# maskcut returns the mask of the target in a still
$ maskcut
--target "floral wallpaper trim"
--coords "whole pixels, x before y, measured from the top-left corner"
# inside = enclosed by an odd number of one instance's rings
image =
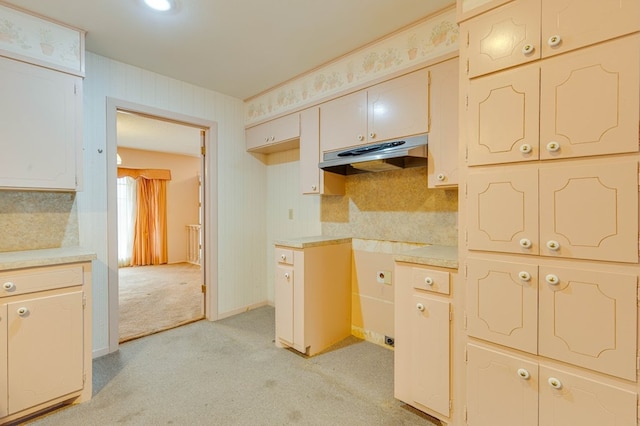
[[[344,57],[328,65],[245,102],[245,124],[251,124],[299,107],[316,99],[340,92],[357,85],[370,81],[453,51],[458,50],[458,27],[456,23],[456,8],[432,17],[403,31]]]
[[[28,57],[64,70],[72,70],[81,75],[84,70],[82,53],[84,32],[57,24],[0,4],[0,53],[5,52],[16,54],[22,57]]]

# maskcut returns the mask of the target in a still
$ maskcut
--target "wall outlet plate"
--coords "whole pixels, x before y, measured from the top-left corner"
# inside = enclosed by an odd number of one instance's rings
[[[391,285],[392,281],[392,275],[391,271],[377,271],[376,274],[376,279],[378,283],[387,285]]]

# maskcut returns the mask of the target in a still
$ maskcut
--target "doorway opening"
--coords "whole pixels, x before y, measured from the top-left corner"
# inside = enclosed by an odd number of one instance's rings
[[[217,123],[107,97],[108,205],[109,276],[109,352],[115,351],[121,342],[178,326],[204,318],[211,320],[217,320],[217,209],[208,207],[217,201],[216,150]],[[129,236],[137,221],[145,224],[146,231],[138,232],[145,242],[140,246],[159,245],[157,240],[144,240],[151,233],[159,234],[166,243],[159,253],[139,256],[134,238],[122,237],[122,232]],[[153,214],[142,221],[135,214],[135,209],[146,210],[135,197],[163,199],[165,208],[152,207]],[[154,190],[140,194],[137,187],[143,174],[146,178],[164,180],[164,190]]]

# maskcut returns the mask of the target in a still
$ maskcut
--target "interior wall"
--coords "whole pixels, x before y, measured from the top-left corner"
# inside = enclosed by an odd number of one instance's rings
[[[223,317],[241,311],[247,307],[267,302],[265,251],[266,225],[264,214],[266,207],[266,165],[245,151],[243,104],[241,100],[87,52],[84,88],[84,190],[77,195],[80,244],[94,251],[97,257],[93,265],[93,348],[95,357],[109,352],[109,293],[108,289],[109,263],[108,245],[109,235],[107,212],[117,206],[108,204],[107,173],[108,155],[112,155],[115,168],[115,152],[107,151],[107,99],[112,98],[217,122],[217,156],[207,155],[205,162],[211,181],[204,184],[217,184],[217,199],[212,201],[206,217],[217,222],[217,235],[212,235],[211,241],[218,246],[216,262],[211,259],[204,260],[211,265],[219,265],[216,271],[218,286],[218,316]],[[208,249],[207,256],[217,251]]]
[[[186,226],[192,224],[199,224],[199,188],[200,158],[190,156],[118,147],[118,153],[121,157],[122,161],[121,167],[134,168],[143,168],[166,169],[171,170],[171,179],[167,184],[167,229],[168,263],[187,262],[188,235]]]
[[[261,155],[267,167],[267,234],[266,243],[267,285],[268,299],[270,303],[274,303],[275,267],[274,242],[279,239],[286,239],[292,237],[321,235],[320,216],[320,196],[311,194],[303,195],[300,188],[299,169],[299,149],[294,149],[267,155]]]

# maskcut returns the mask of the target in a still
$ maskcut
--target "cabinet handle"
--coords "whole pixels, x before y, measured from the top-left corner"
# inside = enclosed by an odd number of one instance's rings
[[[550,152],[556,152],[560,149],[560,145],[558,142],[552,141],[546,145],[546,149]]]
[[[370,131],[369,136],[371,139],[375,139],[376,138],[376,134],[375,132],[371,132]]]
[[[29,312],[28,308],[24,307],[21,307],[17,309],[17,314],[22,317],[26,316],[30,313]]]
[[[524,154],[527,154],[532,152],[532,147],[530,144],[524,143],[526,144],[522,144],[519,148],[519,151]]]
[[[424,280],[425,284],[429,286],[431,286],[435,283],[434,282],[433,278],[429,277],[426,277]]]
[[[558,276],[554,274],[547,274],[545,278],[545,280],[548,284],[552,285],[556,285],[559,284],[560,281]]]
[[[552,36],[548,38],[547,42],[550,47],[554,47],[558,46],[561,42],[562,40],[560,35],[552,35]]]
[[[312,185],[311,188],[314,192],[315,191],[317,190],[317,186],[316,185]]]
[[[517,373],[519,377],[525,380],[527,380],[530,378],[530,374],[527,369],[521,368],[517,370]]]
[[[289,280],[290,279],[290,275],[289,273],[285,273],[284,275],[285,279]]]
[[[442,182],[443,181],[444,181],[446,177],[443,173],[438,173],[436,177],[438,181]]]
[[[364,140],[364,136],[361,134],[357,135],[357,137],[358,141],[362,141]]]
[[[531,248],[532,244],[530,240],[526,238],[524,238],[519,241],[520,246],[524,248]]]
[[[280,257],[282,261],[285,261],[286,260],[286,256],[285,254],[281,254]]]
[[[522,53],[525,55],[529,55],[535,51],[534,46],[531,44],[525,44],[522,48]]]
[[[547,241],[546,245],[548,249],[555,251],[559,250],[560,246],[559,242],[558,242],[554,240],[551,240]]]
[[[562,388],[562,384],[560,380],[556,378],[552,377],[551,376],[548,380],[548,384],[555,389],[560,389]]]
[[[527,282],[531,280],[531,274],[526,271],[520,271],[518,275],[520,279],[521,280]]]
[[[421,303],[417,303],[416,307],[418,311],[423,312],[425,310],[425,306]]]
[[[11,291],[15,289],[15,284],[12,282],[5,282],[3,285],[4,290],[9,291]]]
[[[274,141],[275,140],[275,136],[271,136],[270,139],[270,141]]]

